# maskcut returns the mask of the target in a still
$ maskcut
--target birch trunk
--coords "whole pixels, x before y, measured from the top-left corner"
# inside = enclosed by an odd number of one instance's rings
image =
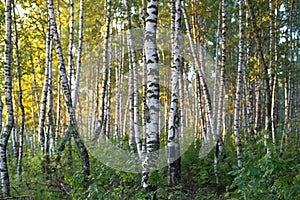
[[[204,101],[205,109],[207,117],[208,129],[208,133],[212,135],[215,140],[215,134],[211,132],[213,130],[212,117],[212,113],[211,102],[205,76],[202,69],[201,70],[201,65],[199,60],[198,55],[196,52],[195,46],[190,32],[190,27],[187,14],[185,9],[185,5],[183,0],[181,3],[181,5],[182,13],[184,17],[186,29],[187,29],[187,33],[191,50],[196,67],[195,66],[195,71],[198,71],[199,76],[199,80],[204,93]]]
[[[149,171],[155,167],[158,156],[159,144],[159,131],[158,127],[159,121],[159,77],[158,58],[156,38],[157,23],[158,11],[158,1],[154,0],[148,0],[146,20],[145,31],[145,38],[144,45],[146,58],[148,79],[147,90],[148,106],[150,120],[147,123],[147,132],[146,143],[147,153],[143,162],[142,182],[142,186],[148,190],[154,190],[148,183]]]
[[[243,38],[242,11],[243,1],[239,0],[239,58],[238,62],[237,79],[236,98],[236,100],[234,110],[234,133],[236,140],[236,150],[238,163],[238,169],[241,169],[242,167],[241,153],[242,147],[239,134],[240,130],[239,116],[240,106],[241,95],[242,83],[242,73],[243,53]]]
[[[213,124],[216,125],[216,116],[217,98],[216,93],[217,95],[217,89],[218,81],[217,81],[219,66],[219,35],[221,28],[221,12],[220,14],[221,7],[221,3],[219,4],[218,15],[218,21],[216,37],[216,44],[215,59],[215,63],[214,74],[215,72],[213,95]]]
[[[134,142],[136,146],[138,154],[141,159],[142,155],[142,147],[140,138],[139,119],[139,104],[138,97],[139,99],[138,84],[138,71],[137,66],[136,53],[133,44],[133,40],[131,30],[131,23],[130,8],[127,0],[123,0],[126,8],[126,21],[127,27],[126,34],[129,51],[129,55],[131,59],[131,65],[130,74],[131,78],[130,85],[131,92],[130,93],[132,100],[131,104],[129,105],[133,106],[132,111],[133,128],[134,128],[133,132],[134,134],[133,136],[135,141]]]
[[[110,122],[111,124],[110,119],[111,119],[110,115],[111,111],[110,107],[111,103],[111,69],[109,69],[108,72],[107,89],[106,106],[105,128],[105,133],[108,138],[109,138],[111,133],[110,132]],[[109,58],[110,62],[109,60],[109,66],[111,66],[111,61]],[[111,52],[112,54],[112,51]]]
[[[42,91],[41,103],[39,117],[39,126],[38,130],[39,138],[40,143],[42,152],[45,153],[45,122],[46,114],[47,94],[48,90],[49,74],[49,54],[51,50],[50,47],[51,40],[50,35],[50,24],[48,24],[46,36],[46,41],[45,45],[46,53],[46,63],[44,77],[44,81]]]
[[[80,0],[80,6],[79,23],[79,30],[78,47],[77,62],[76,75],[74,91],[73,104],[74,110],[76,110],[76,107],[79,96],[79,87],[81,72],[81,58],[82,54],[83,36],[83,25],[84,7],[84,0]]]
[[[7,115],[6,124],[2,133],[1,132],[0,149],[0,175],[1,179],[2,197],[10,196],[10,186],[8,169],[7,162],[7,153],[6,155],[8,141],[9,139],[14,122],[13,112],[12,93],[12,81],[11,68],[12,62],[11,64],[12,54],[12,43],[11,39],[12,35],[12,13],[11,15],[12,4],[11,0],[6,0],[5,3],[5,50],[4,61],[5,91],[5,95],[6,109]]]
[[[222,28],[222,44],[221,42],[222,50],[222,55],[220,71],[220,77],[219,96],[218,106],[217,117],[217,127],[216,131],[217,137],[217,142],[219,147],[219,151],[222,159],[224,159],[223,144],[223,142],[220,135],[221,135],[222,130],[221,129],[223,113],[224,94],[225,86],[225,76],[226,56],[226,9],[225,0],[221,0],[221,11],[222,21],[222,25],[221,30]],[[217,185],[219,184],[217,181]]]
[[[23,96],[22,81],[21,83],[22,78],[21,67],[19,63],[19,51],[18,34],[16,18],[16,9],[15,5],[13,5],[14,23],[15,38],[16,62],[17,71],[18,87],[18,99],[21,111],[21,120],[19,134],[18,156],[17,161],[17,171],[19,178],[19,180],[22,180],[22,167],[23,149],[23,140],[24,130],[25,116],[25,112],[23,102]],[[1,133],[1,128],[0,131]]]
[[[68,80],[64,63],[64,60],[62,51],[61,44],[56,25],[55,16],[53,6],[53,1],[51,0],[47,0],[49,16],[50,20],[51,27],[55,43],[56,43],[56,50],[59,66],[59,70],[65,98],[68,113],[70,122],[70,126],[72,130],[70,130],[73,136],[80,153],[82,165],[82,167],[86,176],[86,178],[89,174],[89,159],[88,152],[83,142],[79,136],[76,123],[75,118],[74,110],[72,106],[71,95],[70,86],[69,88]]]
[[[254,102],[253,92],[254,94],[253,86],[253,82],[251,79],[251,71],[250,62],[252,49],[251,42],[251,36],[249,32],[248,31],[246,38],[246,55],[245,64],[246,68],[245,69],[246,73],[244,73],[245,79],[245,88],[247,92],[246,93],[246,100],[247,120],[246,124],[247,130],[247,136],[253,138],[254,138],[254,114],[253,110],[254,106]],[[246,19],[245,28],[248,29],[249,29],[250,24],[249,23],[249,13],[247,9],[246,12]]]
[[[290,133],[290,128],[289,119],[291,114],[290,110],[291,98],[291,73],[288,69],[285,75],[284,86],[284,124],[282,136],[281,140],[280,151],[280,157],[281,159],[285,150],[284,145],[285,147],[285,141],[288,133]],[[293,59],[293,31],[292,27],[293,13],[293,9],[295,2],[296,1],[292,0],[290,8],[289,27],[290,56],[290,66],[292,69]]]
[[[145,48],[143,48],[143,58],[142,66],[143,70],[142,87],[142,119],[143,131],[142,150],[143,156],[146,152],[146,143],[147,125],[148,118],[147,111],[147,70],[146,59]],[[145,29],[146,19],[146,4],[145,0],[142,0],[143,25],[144,29]],[[143,158],[144,160],[144,155]]]
[[[275,40],[276,42],[274,22],[275,21],[274,16],[274,9],[273,0],[269,0],[269,8],[270,24],[270,28],[269,32],[270,36],[270,42],[269,46],[270,56],[269,62],[270,82],[270,89],[272,90],[271,97],[271,125],[272,141],[275,148],[276,146],[276,125],[277,127],[276,120],[276,108],[277,82],[277,78],[276,76],[277,70],[275,58],[275,44],[276,46]]]
[[[61,105],[60,107],[61,103],[60,104],[61,100],[61,84],[60,75],[58,74],[57,91],[57,96],[56,113],[56,120],[55,127],[56,125],[55,130],[55,144],[56,146],[56,142],[59,138],[60,121],[61,116],[60,112],[61,114]]]
[[[179,184],[180,178],[180,163],[179,130],[179,124],[180,118],[178,110],[179,110],[179,76],[181,65],[180,67],[181,62],[180,51],[180,27],[181,19],[180,14],[181,16],[180,6],[181,0],[173,0],[172,3],[171,13],[172,15],[171,32],[172,50],[172,67],[171,82],[172,86],[171,93],[171,101],[169,122],[168,141],[167,140],[168,154],[169,176],[169,185],[175,185]]]
[[[46,54],[47,58],[46,59],[46,64],[48,72],[47,80],[46,84],[47,96],[47,103],[48,107],[47,114],[47,122],[48,120],[47,126],[47,130],[45,135],[44,148],[45,157],[44,164],[44,169],[47,176],[49,173],[49,169],[50,159],[49,155],[50,143],[51,138],[53,138],[52,135],[52,106],[53,108],[52,101],[52,34],[49,26],[49,30],[47,34],[49,44],[47,44],[48,46],[48,50]]]
[[[135,147],[136,149],[135,137],[134,122],[134,118],[133,95],[133,69],[132,58],[130,54],[129,52],[129,55],[131,58],[129,58],[129,91],[128,95],[129,107],[129,143],[131,154],[134,158]]]
[[[55,139],[55,144],[56,142],[59,137],[60,119],[60,111],[61,111],[60,107],[60,103],[61,99],[60,100],[61,92],[61,84],[60,75],[58,74],[57,92],[57,103],[56,114],[55,135],[56,141]],[[57,17],[58,21],[58,25],[57,30],[58,28],[58,34],[60,38],[61,36],[61,30],[60,7],[60,0],[58,0],[56,1]]]
[[[69,88],[72,93],[72,84],[73,72],[72,74],[73,68],[73,47],[74,27],[74,2],[73,0],[69,0],[70,9],[70,13],[69,30],[69,37],[68,54],[68,73],[69,83],[68,83],[70,88]],[[73,98],[72,99],[73,101]]]
[[[115,108],[116,106],[115,113],[114,131],[114,138],[117,140],[119,138],[120,134],[120,128],[121,124],[120,121],[121,117],[119,116],[120,112],[120,83],[121,65],[121,59],[117,59],[117,64],[115,68],[115,77],[116,77],[115,81],[116,87],[116,93]],[[122,54],[119,49],[116,49],[117,54],[117,58],[122,58]]]
[[[93,109],[94,115],[92,115],[92,129],[90,130],[95,130],[97,126],[97,124],[99,113],[99,95],[100,77],[100,62],[101,61],[97,60],[97,64],[96,77],[95,91],[93,96],[92,99],[94,103],[94,111]],[[89,108],[88,101],[86,104],[86,109],[88,109]],[[86,125],[88,127],[88,118],[87,120]],[[88,85],[88,80],[86,80],[86,84]],[[97,55],[100,57],[100,54]],[[92,132],[89,133],[92,135]],[[89,118],[87,117],[89,116],[87,116],[85,117]],[[88,130],[88,128],[86,129]]]
[[[47,142],[46,144],[46,150],[47,154],[54,155],[54,148],[55,136],[53,130],[53,102],[52,83],[52,44],[52,39],[50,35],[51,40],[49,56],[49,67],[48,86],[48,94],[47,98],[48,112],[47,110],[48,119],[47,136],[49,141],[49,145]],[[49,160],[48,160],[49,162],[51,161]]]
[[[104,128],[105,112],[105,99],[107,91],[107,86],[108,66],[108,47],[109,33],[111,17],[111,0],[106,0],[106,7],[107,11],[106,18],[106,27],[105,31],[103,47],[104,49],[103,63],[102,74],[101,95],[100,102],[100,119],[98,120],[97,127],[95,133],[95,138],[98,138],[101,133],[103,128]]]
[[[256,23],[256,19],[254,13],[251,3],[249,0],[245,0],[245,4],[246,4],[248,9],[254,33],[254,37],[255,39],[257,52],[260,63],[260,65],[262,68],[262,73],[267,76],[265,76],[264,81],[265,103],[265,128],[264,126],[265,132],[265,143],[267,154],[269,154],[270,150],[267,143],[270,137],[271,129],[271,102],[270,83],[268,73],[268,68],[265,63],[265,60],[263,55],[261,39],[259,34],[259,30]]]
[[[196,80],[195,78],[196,83],[197,101],[197,112],[199,113],[200,117],[200,124],[201,136],[203,139],[205,144],[209,144],[210,142],[210,138],[207,134],[205,123],[205,117],[203,109],[203,105],[202,97],[203,99],[201,84],[200,86],[199,73],[196,74]]]

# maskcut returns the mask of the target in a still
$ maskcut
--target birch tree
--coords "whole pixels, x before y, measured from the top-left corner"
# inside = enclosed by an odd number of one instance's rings
[[[46,155],[48,160],[45,160],[49,163],[50,161],[49,154],[52,155],[54,154],[54,149],[55,137],[53,129],[53,99],[52,82],[53,78],[52,71],[52,34],[50,33],[50,43],[49,50],[50,48],[49,57],[49,68],[48,81],[47,104],[48,108],[47,113],[48,118],[47,121],[47,133],[46,131],[47,138],[47,142],[45,142],[45,149]]]
[[[262,45],[261,40],[259,33],[259,29],[257,26],[256,22],[256,18],[254,14],[253,8],[251,3],[250,0],[245,0],[245,4],[246,4],[248,9],[251,22],[254,33],[255,42],[256,44],[256,48],[261,67],[262,67],[262,73],[266,75],[264,78],[264,82],[265,102],[265,143],[267,154],[271,153],[267,143],[267,142],[270,137],[271,129],[271,106],[270,87],[270,83],[268,73],[268,68],[266,65],[262,49]]]
[[[238,62],[237,79],[236,96],[235,101],[236,99],[234,110],[234,133],[236,140],[236,148],[238,163],[238,169],[241,169],[242,167],[241,152],[242,146],[239,133],[240,131],[239,121],[240,103],[241,98],[242,80],[242,73],[243,53],[243,31],[242,18],[243,20],[242,13],[243,1],[239,0],[239,58]]]
[[[123,0],[126,8],[126,18],[127,27],[126,34],[129,51],[129,54],[131,62],[130,67],[131,65],[130,72],[130,76],[131,78],[130,83],[130,87],[129,87],[131,91],[130,94],[132,101],[130,104],[133,108],[132,109],[133,131],[134,135],[133,136],[135,140],[134,141],[135,144],[140,158],[141,156],[142,158],[142,147],[140,139],[139,117],[139,105],[138,78],[138,71],[137,66],[136,53],[133,44],[133,40],[131,30],[131,23],[130,8],[127,0]]]
[[[171,80],[172,84],[171,95],[171,101],[169,122],[168,139],[168,154],[169,176],[169,185],[176,185],[179,183],[180,175],[180,163],[179,130],[179,124],[180,118],[178,110],[179,110],[179,76],[181,65],[180,67],[181,62],[180,53],[180,30],[181,16],[180,18],[181,12],[181,0],[173,0],[171,3],[171,13],[172,17],[171,26],[171,31],[172,53],[172,65]],[[183,126],[183,124],[180,125]]]
[[[45,46],[46,52],[46,63],[44,77],[44,81],[42,91],[41,103],[39,117],[39,124],[38,131],[41,148],[42,152],[45,153],[45,133],[44,129],[45,123],[46,114],[47,96],[48,91],[49,73],[49,57],[51,49],[50,48],[51,39],[50,36],[50,24],[48,24],[48,28],[47,29]]]
[[[143,55],[142,60],[143,58],[142,67],[142,72],[143,76],[142,83],[142,116],[143,134],[142,149],[143,155],[146,151],[146,140],[147,126],[147,122],[149,117],[147,110],[148,112],[147,105],[147,68],[146,59],[145,48],[143,48]],[[142,0],[142,13],[143,23],[143,27],[145,30],[146,18],[146,4],[145,0]]]
[[[73,72],[72,74],[73,66],[73,52],[74,30],[74,2],[73,0],[69,0],[70,9],[70,13],[69,30],[69,37],[68,54],[68,71],[69,83],[70,89],[72,92],[72,84]],[[73,97],[72,100],[74,99]]]
[[[158,1],[154,0],[148,0],[146,19],[144,45],[146,58],[147,68],[148,81],[147,86],[147,93],[149,116],[150,119],[147,123],[147,128],[146,143],[147,153],[143,162],[142,182],[142,186],[148,190],[152,188],[148,182],[149,175],[149,171],[156,166],[156,161],[158,157],[159,143],[159,132],[158,128],[159,118],[159,77],[158,58],[156,38],[157,23],[158,11]]]
[[[105,126],[104,122],[105,118],[105,99],[107,91],[107,86],[108,70],[108,51],[109,33],[111,17],[111,0],[106,0],[106,8],[107,12],[106,17],[104,38],[103,45],[104,52],[103,59],[102,78],[101,90],[100,107],[100,117],[98,121],[95,133],[95,138],[98,138],[100,133],[102,133],[102,130]]]
[[[287,70],[287,72],[284,79],[284,120],[283,131],[281,139],[280,148],[280,157],[282,157],[285,150],[284,146],[287,135],[290,131],[290,126],[289,122],[290,114],[291,94],[291,91],[290,70]],[[295,2],[296,1],[292,0],[291,3],[290,9],[289,24],[289,37],[290,59],[289,57],[290,66],[292,66],[293,60],[293,28],[292,24],[293,16],[293,10]]]
[[[59,66],[59,71],[65,99],[66,102],[70,126],[69,126],[68,130],[65,134],[65,138],[71,137],[69,136],[71,132],[73,136],[80,153],[82,165],[82,167],[86,176],[90,175],[89,174],[89,159],[88,152],[83,142],[80,137],[78,132],[76,123],[74,110],[72,105],[70,88],[68,83],[68,79],[66,73],[66,69],[64,64],[64,60],[61,45],[60,38],[58,34],[55,18],[54,10],[53,5],[53,1],[51,0],[47,0],[48,8],[49,15],[51,28],[56,46],[56,50]],[[60,152],[64,149],[64,144],[62,144],[62,149],[61,147]],[[62,141],[66,143],[66,140]]]
[[[12,43],[11,39],[12,35],[12,14],[11,12],[12,8],[12,4],[11,0],[6,0],[5,3],[5,49],[4,60],[5,94],[5,98],[7,117],[5,126],[3,132],[1,133],[0,148],[0,175],[1,179],[2,197],[10,196],[10,186],[8,169],[7,162],[7,153],[6,155],[8,141],[14,124],[13,110],[12,95],[12,73],[11,75],[12,67],[12,61],[11,63],[12,55]]]
[[[24,133],[25,115],[25,111],[23,103],[23,95],[22,82],[22,78],[21,67],[19,61],[19,33],[17,28],[16,13],[16,8],[14,4],[13,6],[14,21],[15,41],[15,46],[16,56],[15,60],[16,60],[17,73],[18,85],[18,99],[20,107],[21,113],[21,120],[19,134],[18,156],[17,161],[17,172],[20,179],[21,181],[22,169],[23,149],[24,137]],[[1,133],[1,129],[0,131]]]
[[[276,95],[277,85],[276,87],[277,82],[276,71],[277,71],[276,67],[275,56],[275,42],[276,42],[275,38],[274,19],[274,7],[273,0],[269,0],[269,7],[270,25],[269,32],[270,36],[269,53],[270,51],[269,60],[269,64],[270,84],[270,90],[272,90],[271,97],[271,125],[272,139],[274,147],[276,146],[276,118],[275,120],[276,114],[276,99]]]
[[[213,123],[215,126],[216,122],[216,116],[217,98],[216,96],[217,92],[217,87],[218,81],[217,81],[219,65],[219,34],[221,27],[221,11],[220,13],[221,7],[221,3],[219,4],[218,15],[217,29],[216,38],[216,43],[215,60],[215,66],[214,71],[215,75],[213,91],[214,91],[213,94]]]
[[[120,86],[121,72],[121,68],[122,62],[121,57],[122,59],[122,54],[121,50],[117,49],[116,48],[117,56],[117,64],[115,68],[115,78],[116,92],[115,109],[115,114],[114,131],[114,135],[115,139],[118,139],[120,135],[121,119],[121,108],[120,104],[121,93],[120,95],[121,90]],[[120,41],[122,38],[122,36],[120,36]]]
[[[207,116],[207,123],[208,133],[211,134],[209,137],[213,136],[214,140],[216,139],[215,134],[211,131],[213,130],[212,115],[212,110],[210,97],[208,88],[206,78],[202,69],[201,66],[198,55],[196,52],[195,44],[194,43],[191,34],[189,22],[185,7],[184,1],[181,1],[181,9],[184,19],[190,46],[195,65],[195,71],[197,71],[198,72],[200,84],[202,88],[204,97],[205,112]]]
[[[80,0],[80,6],[79,23],[79,32],[78,45],[77,60],[76,65],[77,63],[76,73],[75,86],[74,91],[73,106],[76,111],[76,106],[79,96],[79,85],[81,74],[81,63],[83,39],[83,31],[84,13],[84,0]]]
[[[224,159],[223,144],[223,142],[220,136],[221,132],[222,117],[223,111],[224,94],[225,86],[225,76],[226,56],[226,8],[226,2],[227,1],[223,0],[221,2],[221,9],[222,23],[221,30],[222,34],[221,49],[222,56],[221,60],[220,73],[220,80],[218,105],[217,118],[217,126],[216,130],[218,147],[221,155],[222,159]],[[218,180],[217,183],[218,185]]]

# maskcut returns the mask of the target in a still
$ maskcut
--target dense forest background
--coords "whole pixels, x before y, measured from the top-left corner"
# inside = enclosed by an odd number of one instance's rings
[[[238,0],[232,1],[190,0],[149,1],[79,0],[1,0],[0,5],[0,134],[0,174],[2,199],[288,199],[292,200],[300,198],[300,48],[300,5],[298,0]]]

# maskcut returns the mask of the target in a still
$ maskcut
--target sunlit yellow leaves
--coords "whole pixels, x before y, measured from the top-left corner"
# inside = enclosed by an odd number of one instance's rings
[[[262,17],[262,21],[265,22],[270,20],[270,16],[264,16],[266,17]]]

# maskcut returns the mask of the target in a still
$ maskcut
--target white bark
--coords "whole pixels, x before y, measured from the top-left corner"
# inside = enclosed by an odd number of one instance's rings
[[[243,29],[242,22],[242,0],[239,0],[239,58],[238,62],[237,79],[236,96],[236,100],[234,110],[234,133],[236,140],[236,148],[238,163],[238,169],[241,169],[242,167],[241,153],[242,147],[239,134],[240,130],[239,116],[240,106],[241,95],[242,83],[242,73],[243,53]]]
[[[127,26],[128,30],[126,30],[127,41],[129,50],[129,54],[131,58],[131,62],[130,75],[131,79],[130,84],[130,91],[131,89],[130,95],[133,101],[129,104],[133,106],[133,123],[135,144],[137,149],[138,154],[141,159],[142,155],[142,147],[140,138],[139,117],[139,102],[138,97],[139,99],[138,84],[138,71],[137,66],[136,53],[133,44],[133,40],[131,30],[131,23],[130,8],[128,4],[127,0],[123,0],[126,8],[126,16]]]
[[[146,143],[147,125],[148,118],[147,111],[147,70],[146,59],[145,48],[143,48],[143,59],[142,66],[143,70],[142,91],[142,119],[143,131],[142,150],[143,156],[146,152]],[[146,15],[146,5],[145,0],[142,0],[142,5],[143,21],[144,27],[145,29]],[[141,159],[144,159],[144,155],[143,158]]]
[[[122,54],[119,49],[116,49],[117,54],[117,58],[120,58],[118,59],[117,60],[117,64],[115,68],[115,75],[116,93],[115,108],[115,113],[114,130],[114,138],[117,139],[119,138],[120,134],[120,128],[121,124],[120,121],[121,117],[119,116],[120,114],[120,86],[121,62]]]
[[[195,47],[190,31],[190,27],[187,14],[185,9],[185,5],[183,0],[182,2],[182,12],[184,17],[185,23],[186,28],[190,46],[195,64],[196,65],[195,70],[196,71],[198,71],[200,84],[204,93],[204,99],[205,109],[207,117],[207,119],[208,127],[207,125],[208,130],[208,134],[211,134],[215,140],[215,134],[211,131],[213,130],[212,117],[212,113],[211,102],[205,76],[203,71],[201,68],[201,66],[198,55],[196,51]]]
[[[85,175],[89,175],[89,158],[87,150],[83,142],[79,136],[75,119],[74,109],[73,108],[71,98],[71,93],[66,72],[60,39],[58,33],[56,24],[54,11],[53,6],[53,0],[47,0],[50,22],[53,35],[56,46],[56,51],[59,65],[59,69],[61,81],[64,93],[65,100],[66,102],[70,126],[71,130],[70,130],[74,138],[76,144],[79,150],[81,157],[82,167],[84,171]]]
[[[217,91],[218,78],[219,60],[219,34],[221,27],[221,21],[220,17],[221,3],[219,5],[218,14],[218,18],[216,38],[216,42],[215,63],[214,62],[215,66],[214,70],[215,76],[214,80],[213,95],[213,124],[216,125],[216,116],[217,98],[216,94],[217,94],[216,90]]]
[[[67,67],[68,73],[69,83],[70,91],[72,91],[73,77],[73,72],[72,74],[73,68],[73,49],[74,27],[74,2],[73,0],[69,0],[70,12],[69,30],[69,37],[68,54],[68,69]],[[74,99],[72,96],[72,100]]]
[[[47,135],[48,141],[46,142],[45,140],[45,150],[46,154],[54,155],[54,148],[55,136],[53,130],[53,121],[52,117],[53,113],[53,104],[52,85],[52,35],[50,32],[50,37],[49,56],[48,60],[49,64],[48,64],[49,69],[48,80],[48,87],[47,100],[48,110],[47,112],[48,118],[47,122],[48,120],[47,126],[48,124],[47,131]]]
[[[11,27],[12,25],[12,17],[11,12],[12,4],[11,0],[6,0],[5,3],[5,44],[4,67],[5,95],[6,109],[7,115],[6,124],[2,133],[1,132],[0,147],[0,173],[2,192],[2,197],[10,196],[10,186],[8,169],[7,162],[7,155],[6,153],[7,149],[7,145],[11,132],[14,122],[13,114],[12,91],[12,80],[11,69],[12,47],[12,43],[11,39],[12,31]]]
[[[219,95],[218,107],[217,116],[217,127],[216,132],[217,136],[217,140],[219,147],[219,151],[222,157],[224,156],[223,148],[223,144],[222,140],[220,136],[222,131],[221,129],[223,113],[223,109],[225,84],[225,76],[226,56],[226,9],[225,0],[222,0],[221,3],[222,26],[222,42],[221,46],[222,46],[221,50],[222,54],[221,64],[220,71],[220,76]]]
[[[111,0],[107,0],[106,3],[107,10],[106,19],[106,27],[105,32],[103,45],[104,51],[103,61],[102,76],[101,92],[100,105],[100,119],[98,120],[97,127],[95,133],[95,139],[99,137],[99,135],[104,127],[105,113],[105,99],[107,91],[107,85],[108,67],[108,45],[109,33],[111,17]]]
[[[149,171],[155,167],[158,156],[159,142],[159,132],[158,128],[159,122],[159,78],[158,57],[156,39],[157,22],[158,12],[158,1],[154,0],[148,0],[145,30],[145,38],[144,45],[146,58],[148,79],[147,88],[148,107],[149,113],[150,118],[147,124],[147,132],[146,143],[147,153],[143,162],[142,185],[143,187],[148,189],[150,185],[149,186],[148,179]]]
[[[50,27],[49,23],[48,26],[46,36],[46,41],[45,45],[46,53],[46,64],[45,68],[44,81],[42,91],[41,103],[39,117],[39,125],[38,129],[39,139],[41,147],[42,152],[45,153],[45,132],[44,125],[45,127],[46,109],[47,99],[49,76],[49,57],[51,49],[50,48],[51,39],[50,36]]]
[[[23,140],[24,130],[25,116],[25,112],[23,102],[23,96],[22,81],[21,83],[22,78],[21,67],[19,63],[19,53],[18,34],[16,18],[16,14],[15,9],[16,9],[15,5],[13,5],[14,21],[15,40],[16,58],[17,73],[18,83],[18,99],[21,111],[21,120],[19,134],[18,156],[17,161],[17,171],[20,181],[21,179],[22,172],[22,168],[23,148]],[[1,128],[0,131],[1,133]]]
[[[181,16],[180,18],[181,13],[180,6],[181,0],[173,0],[171,6],[172,21],[171,25],[172,57],[172,69],[171,80],[172,84],[171,95],[171,101],[169,122],[168,139],[167,143],[168,151],[169,178],[169,185],[177,185],[180,180],[180,160],[179,133],[180,129],[179,124],[180,118],[178,110],[179,110],[179,76],[181,65],[180,39],[180,30]],[[180,125],[183,126],[183,124]]]
[[[81,61],[82,53],[83,35],[83,25],[84,7],[84,0],[80,0],[80,6],[79,23],[79,30],[78,47],[77,62],[76,75],[74,91],[73,104],[74,109],[76,109],[77,102],[79,97],[79,87],[81,72]]]

